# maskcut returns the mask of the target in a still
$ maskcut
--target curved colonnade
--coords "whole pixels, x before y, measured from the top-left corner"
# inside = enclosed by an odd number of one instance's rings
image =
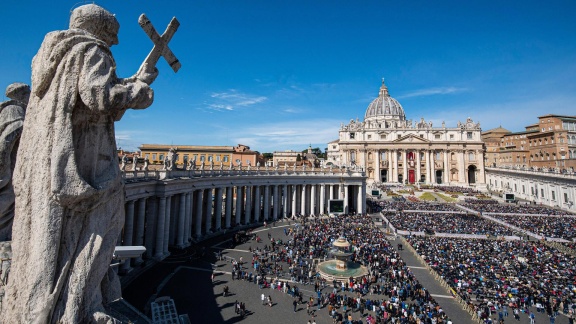
[[[144,256],[123,263],[121,270],[126,272],[146,259],[162,260],[169,255],[168,247],[185,248],[193,242],[222,233],[229,228],[261,223],[265,221],[298,215],[315,215],[328,214],[328,200],[333,199],[344,199],[344,212],[366,212],[366,177],[364,172],[357,171],[323,170],[276,170],[272,171],[256,169],[252,170],[188,170],[166,171],[126,171],[123,175],[126,183],[125,224],[117,243],[124,246],[141,245],[147,247]]]

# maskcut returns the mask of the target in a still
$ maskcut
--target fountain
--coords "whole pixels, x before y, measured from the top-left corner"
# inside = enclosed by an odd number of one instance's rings
[[[347,280],[351,277],[357,279],[368,274],[367,268],[357,263],[350,261],[349,259],[352,254],[351,249],[351,244],[347,241],[345,237],[341,236],[333,243],[331,253],[334,258],[335,259],[322,262],[318,264],[317,269],[321,276],[327,280],[336,280],[340,281]]]

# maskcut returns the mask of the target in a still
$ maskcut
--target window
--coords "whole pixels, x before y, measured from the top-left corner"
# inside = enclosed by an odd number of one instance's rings
[[[351,132],[350,134],[349,132],[349,137],[350,139],[354,139],[355,137],[355,133]]]
[[[551,191],[551,197],[554,202],[556,199],[555,195],[555,191]]]
[[[251,163],[250,159],[247,159],[246,161],[246,165],[250,164]]]
[[[568,193],[565,192],[564,195],[564,203],[568,203]]]
[[[183,158],[184,164],[187,164],[189,156],[188,155],[184,155]]]
[[[397,139],[400,139],[401,137],[401,135],[397,135]]]
[[[424,138],[424,134],[420,134],[420,138]]]
[[[544,189],[541,189],[541,197],[544,198],[545,197],[544,194]]]
[[[381,152],[381,159],[382,161],[386,161],[387,159],[387,152]]]
[[[442,137],[438,134],[436,134],[435,137],[435,139],[439,139]]]
[[[473,137],[473,133],[471,132],[467,132],[467,139],[472,139]]]
[[[372,138],[372,135],[368,135],[367,138],[370,139]]]
[[[380,139],[385,139],[388,137],[384,134],[382,134],[381,136],[380,134]]]
[[[220,162],[221,161],[221,157],[222,156],[218,155],[216,157],[216,162]]]
[[[351,161],[355,161],[356,159],[356,154],[353,150],[350,154]]]
[[[332,149],[336,149],[336,145],[334,145],[333,144]]]
[[[475,154],[473,152],[469,152],[468,157],[469,161],[475,161]]]
[[[162,161],[164,160],[164,155],[162,154],[159,155],[159,160]]]
[[[450,140],[453,140],[454,139],[454,135],[452,134],[450,134]]]
[[[205,161],[205,156],[203,155],[200,156],[200,161],[203,162]]]
[[[155,154],[152,154],[152,160],[156,160],[157,154],[153,153]]]
[[[241,161],[240,159],[236,159],[235,161],[238,165]]]
[[[229,162],[229,157],[228,156],[224,156],[224,162]]]
[[[522,193],[525,194],[525,185],[522,185]]]
[[[213,157],[214,156],[210,155],[208,157],[208,162],[212,162],[213,161]]]

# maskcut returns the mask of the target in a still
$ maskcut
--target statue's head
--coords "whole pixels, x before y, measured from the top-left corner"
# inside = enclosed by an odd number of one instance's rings
[[[115,16],[103,8],[93,4],[87,4],[74,9],[71,14],[69,27],[72,29],[82,29],[92,34],[106,43],[110,46],[118,44],[118,38],[119,24]]]

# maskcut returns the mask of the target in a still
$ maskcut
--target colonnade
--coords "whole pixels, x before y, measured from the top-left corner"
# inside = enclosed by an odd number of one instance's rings
[[[247,226],[291,216],[329,214],[329,199],[340,199],[344,201],[345,212],[365,212],[366,183],[365,176],[350,178],[340,176],[323,176],[313,181],[302,176],[298,181],[280,176],[269,176],[251,181],[247,179],[221,179],[207,178],[169,181],[163,180],[156,180],[143,183],[126,183],[125,221],[123,230],[116,245],[142,245],[146,247],[145,255],[122,264],[121,271],[126,272],[146,259],[162,260],[169,255],[169,247],[182,248],[189,246],[192,242],[223,233],[227,229]]]

